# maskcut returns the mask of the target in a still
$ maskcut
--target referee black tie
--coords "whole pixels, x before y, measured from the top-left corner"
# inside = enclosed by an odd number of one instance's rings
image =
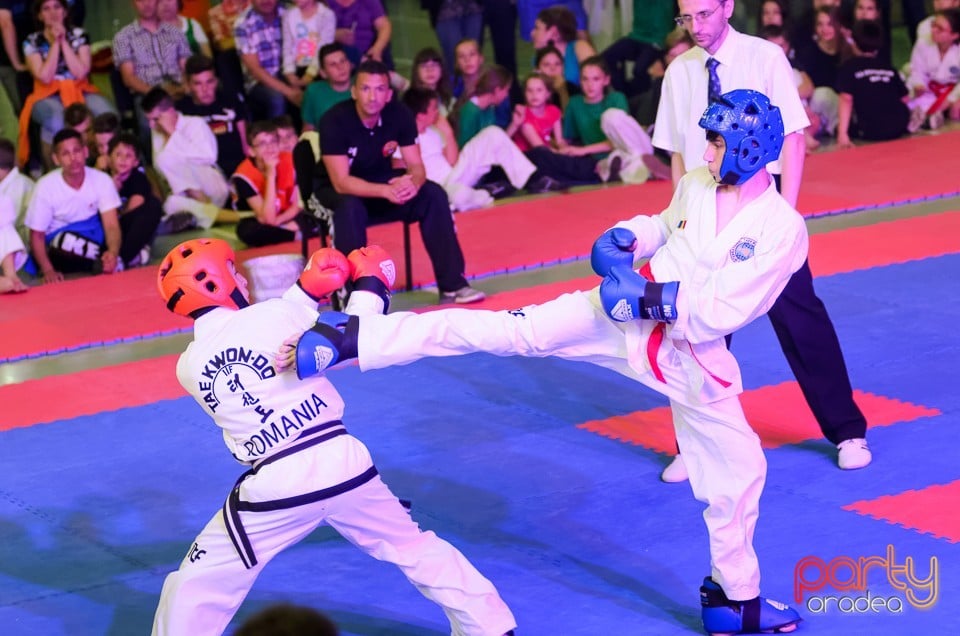
[[[708,101],[712,103],[720,100],[722,93],[720,80],[717,74],[717,67],[719,63],[716,59],[711,57],[706,61],[706,65],[709,75],[708,97]]]

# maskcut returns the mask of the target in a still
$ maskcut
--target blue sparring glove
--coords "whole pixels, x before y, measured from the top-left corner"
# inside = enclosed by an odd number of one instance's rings
[[[357,341],[359,318],[339,312],[328,311],[321,313],[314,327],[303,333],[296,345],[296,370],[298,378],[302,380],[308,377],[320,374],[328,368],[340,362],[357,357]]]
[[[591,253],[591,265],[594,271],[600,276],[606,276],[614,266],[632,267],[637,246],[637,240],[635,234],[629,229],[616,227],[608,230],[595,241]]]
[[[679,282],[656,283],[648,281],[630,268],[617,266],[612,268],[600,285],[601,304],[609,317],[617,322],[627,322],[637,318],[650,319],[661,322],[672,323],[677,319],[676,304]]]

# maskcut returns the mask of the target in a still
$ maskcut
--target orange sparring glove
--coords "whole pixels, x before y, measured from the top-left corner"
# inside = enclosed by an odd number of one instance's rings
[[[388,310],[391,290],[396,278],[396,267],[394,262],[387,252],[379,246],[371,245],[353,250],[348,257],[350,269],[350,279],[354,284],[354,291],[369,291],[380,297],[383,302],[383,314]]]
[[[301,289],[315,301],[319,303],[322,299],[342,288],[350,276],[351,266],[341,252],[333,248],[320,248],[312,254],[297,282]]]
[[[396,281],[396,267],[394,261],[384,249],[377,245],[371,245],[353,250],[348,257],[350,268],[350,280],[356,282],[360,279],[367,276],[375,276],[390,290]]]

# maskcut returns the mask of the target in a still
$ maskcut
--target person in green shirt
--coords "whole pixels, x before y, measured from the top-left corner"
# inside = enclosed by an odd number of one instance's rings
[[[320,119],[330,108],[340,102],[351,99],[352,65],[342,44],[335,42],[324,46],[319,51],[320,74],[324,79],[312,82],[306,89],[301,109],[303,131],[318,130]]]
[[[600,176],[606,182],[605,174],[613,167],[625,183],[644,183],[652,174],[656,178],[664,177],[660,162],[653,157],[654,149],[649,136],[629,113],[627,100],[621,92],[609,90],[611,79],[602,56],[594,56],[581,62],[581,86],[582,94],[571,97],[563,117],[563,135],[569,144],[559,152],[572,156],[590,156],[607,163],[606,167],[601,164]]]
[[[601,53],[611,72],[611,82],[614,89],[632,97],[645,91],[650,87],[651,77],[646,70],[662,56],[664,40],[675,29],[676,0],[633,0],[633,19],[631,33],[613,43]],[[632,78],[627,78],[627,62],[633,62]]]
[[[454,116],[457,129],[457,144],[461,148],[484,128],[496,124],[496,107],[508,99],[513,78],[512,74],[502,66],[495,65],[483,71],[478,80],[474,95],[462,103]],[[511,120],[506,129],[507,136],[512,138],[523,122],[523,110],[518,107],[513,112]]]

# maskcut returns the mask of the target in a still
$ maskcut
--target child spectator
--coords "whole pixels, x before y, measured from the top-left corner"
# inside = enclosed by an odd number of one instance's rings
[[[837,126],[838,116],[838,100],[835,89],[828,87],[815,87],[811,78],[807,73],[799,69],[791,62],[795,83],[805,111],[810,123],[804,130],[805,145],[808,153],[819,147],[821,143],[819,137],[826,135],[832,135]],[[778,45],[787,55],[792,49],[786,32],[781,26],[768,25],[760,28],[759,37]]]
[[[785,5],[785,0],[762,0],[758,8],[758,17],[757,22],[759,30],[767,26],[779,26],[782,30],[786,28],[787,7]]]
[[[85,103],[93,114],[113,111],[114,107],[88,80],[91,67],[91,55],[88,35],[82,29],[72,27],[68,21],[66,0],[43,0],[34,4],[34,16],[42,30],[29,35],[23,43],[23,51],[26,64],[34,80],[33,91],[24,102],[19,121],[18,159],[21,165],[25,165],[30,155],[29,126],[31,120],[41,127],[40,137],[43,148],[42,156],[47,160],[53,136],[64,127],[64,108],[76,102]]]
[[[563,74],[563,57],[559,50],[551,44],[536,50],[535,59],[535,68],[549,81],[551,89],[551,103],[559,107],[561,111],[565,110],[570,99],[574,95],[581,94],[579,85],[566,80]]]
[[[571,10],[563,6],[551,6],[540,11],[537,16],[531,34],[531,41],[535,49],[543,48],[549,44],[557,48],[563,58],[563,75],[566,80],[574,84],[579,84],[580,78],[581,62],[597,54],[590,42],[583,39],[578,39],[576,17]]]
[[[651,79],[650,86],[647,90],[628,100],[633,115],[645,130],[651,134],[655,123],[657,111],[661,97],[663,81],[667,67],[675,59],[693,47],[693,41],[686,29],[679,28],[672,31],[666,38],[664,42],[664,49],[660,58],[647,69]]]
[[[453,88],[453,96],[462,102],[474,94],[477,83],[483,70],[484,60],[478,41],[473,39],[463,39],[455,46],[455,74]]]
[[[30,247],[33,262],[26,267],[42,276],[45,284],[63,281],[63,272],[115,273],[123,268],[119,259],[122,239],[118,216],[120,200],[111,178],[103,172],[86,166],[88,148],[79,132],[64,128],[53,137],[52,156],[59,168],[42,177],[37,183],[25,217],[25,224],[30,231]]]
[[[297,236],[298,228],[295,220],[301,209],[298,199],[292,156],[280,150],[276,126],[273,122],[255,122],[249,127],[248,138],[249,156],[240,165],[231,178],[235,192],[233,200],[235,209],[239,211],[252,211],[253,215],[240,219],[236,229],[238,238],[246,244],[255,247],[293,241]]]
[[[333,12],[324,4],[318,0],[295,0],[292,7],[288,8],[282,17],[283,33],[282,72],[290,86],[308,87],[318,74],[319,68],[319,51],[324,45],[334,42],[337,19]]]
[[[118,114],[112,113],[102,113],[94,118],[92,124],[92,130],[94,138],[94,145],[95,153],[88,162],[89,165],[103,171],[109,171],[109,143],[120,130],[120,120]]]
[[[853,147],[852,136],[869,140],[886,140],[898,138],[906,133],[911,113],[905,102],[909,92],[896,70],[889,64],[879,59],[878,52],[883,42],[882,26],[875,20],[859,20],[853,24],[852,34],[857,52],[856,56],[841,65],[838,75],[839,106],[838,143],[841,148]]]
[[[171,194],[164,203],[164,210],[169,215],[184,211],[192,214],[200,227],[208,229],[216,223],[232,223],[240,219],[235,211],[222,208],[230,196],[229,185],[216,164],[218,147],[215,136],[203,118],[179,114],[174,108],[172,98],[163,88],[157,87],[148,92],[142,102],[142,109],[152,131],[153,163],[170,188]],[[170,229],[164,224],[163,231]]]
[[[28,290],[27,285],[18,277],[17,270],[21,268],[26,261],[27,257],[26,249],[22,239],[16,230],[16,211],[13,203],[8,197],[0,196],[0,294],[24,292]]]
[[[157,0],[157,8],[158,16],[161,22],[168,23],[180,30],[186,38],[191,54],[212,57],[213,53],[210,43],[203,28],[197,20],[179,14],[183,9],[183,0]]]
[[[351,99],[351,79],[352,65],[346,54],[343,45],[338,42],[325,45],[321,48],[319,53],[321,81],[316,81],[310,84],[305,91],[301,114],[303,122],[303,131],[318,130],[320,119],[330,108],[338,103]]]
[[[611,84],[615,90],[624,93],[629,99],[649,90],[653,78],[647,70],[663,56],[664,42],[668,35],[675,30],[676,0],[632,0],[633,10],[632,30],[624,37],[619,39],[601,52],[611,73]],[[632,75],[628,80],[628,69],[632,63]]]
[[[960,80],[960,9],[949,9],[935,13],[930,42],[918,40],[914,46],[911,57],[908,84],[913,96],[909,103],[912,112],[908,130],[915,133],[927,120],[931,129],[939,128],[944,123],[944,114],[948,112],[952,119],[960,119],[960,91],[957,87]]]
[[[34,185],[33,181],[20,173],[16,165],[16,155],[13,143],[9,140],[0,138],[0,265],[3,269],[0,273],[0,293],[26,291],[26,287],[16,273],[25,263],[28,257],[25,244],[29,242],[29,233],[23,225],[24,216]]]
[[[9,198],[13,203],[16,216],[16,229],[25,243],[29,243],[29,232],[23,225],[26,211],[34,186],[34,180],[20,172],[16,164],[16,155],[13,143],[7,139],[0,138],[0,196]]]
[[[185,65],[188,95],[176,103],[176,110],[185,115],[199,117],[205,120],[217,141],[217,164],[225,175],[232,174],[246,154],[245,138],[248,114],[245,103],[238,94],[221,88],[213,60],[204,56],[191,56]]]
[[[328,5],[336,17],[335,40],[343,44],[352,63],[357,66],[362,60],[371,59],[382,62],[392,69],[393,65],[388,54],[392,30],[392,25],[384,10],[380,0],[328,0]]]
[[[916,37],[915,41],[924,40],[928,42],[932,42],[932,25],[935,19],[937,12],[943,11],[949,9],[955,9],[960,8],[960,0],[933,0],[933,5],[934,13],[923,19],[917,26]]]
[[[651,175],[651,170],[655,171],[654,178],[670,178],[669,169],[653,157],[654,150],[649,136],[627,112],[628,106],[624,95],[616,91],[608,91],[610,79],[603,57],[595,56],[582,61],[580,86],[583,93],[572,98],[563,116],[563,137],[570,143],[560,151],[568,156],[585,156],[590,155],[599,160],[606,160],[601,165],[600,177],[607,182],[614,159],[620,159],[620,178],[627,183],[644,183]]]
[[[529,75],[524,83],[525,105],[522,122],[512,139],[521,151],[526,151],[534,147],[545,145],[559,151],[566,144],[562,132],[562,113],[560,108],[550,102],[551,92],[547,77],[536,71]]]
[[[282,115],[273,119],[272,122],[276,128],[279,146],[281,152],[292,153],[298,141],[298,133],[292,119],[289,115]]]
[[[878,4],[878,0],[856,0],[853,11],[853,23],[864,20],[876,21],[883,24],[883,14]],[[884,35],[884,31],[881,29],[881,43],[874,56],[885,66],[892,66],[892,48],[889,40]],[[852,37],[852,27],[850,32],[845,29],[845,35],[847,35],[853,54],[856,54],[856,44]],[[887,6],[888,10],[890,6],[888,0]]]
[[[511,186],[516,189],[524,188],[532,194],[561,190],[564,186],[550,178],[536,172],[536,166],[528,159],[502,130],[495,126],[486,126],[458,151],[456,139],[448,122],[439,113],[437,92],[427,89],[411,89],[405,93],[402,101],[415,115],[421,156],[428,179],[442,186],[447,193],[452,211],[465,211],[492,205],[495,199],[488,191],[473,188],[496,165],[506,174]]]
[[[120,132],[112,138],[108,145],[109,171],[120,197],[119,220],[121,232],[124,239],[119,256],[126,269],[146,265],[150,261],[151,246],[156,234],[163,212],[159,199],[154,195],[151,185],[146,176],[140,169],[140,153],[138,140],[135,135],[127,132]]]
[[[512,79],[512,75],[503,67],[496,65],[482,72],[473,95],[461,107],[457,115],[458,127],[457,142],[461,149],[485,127],[497,125],[497,107],[508,100]],[[523,117],[522,108],[514,111],[510,124],[506,127],[507,137],[512,137],[519,129]]]
[[[438,94],[440,116],[447,117],[453,108],[455,103],[454,97],[441,54],[435,48],[430,47],[419,50],[413,59],[410,88],[433,90]]]

